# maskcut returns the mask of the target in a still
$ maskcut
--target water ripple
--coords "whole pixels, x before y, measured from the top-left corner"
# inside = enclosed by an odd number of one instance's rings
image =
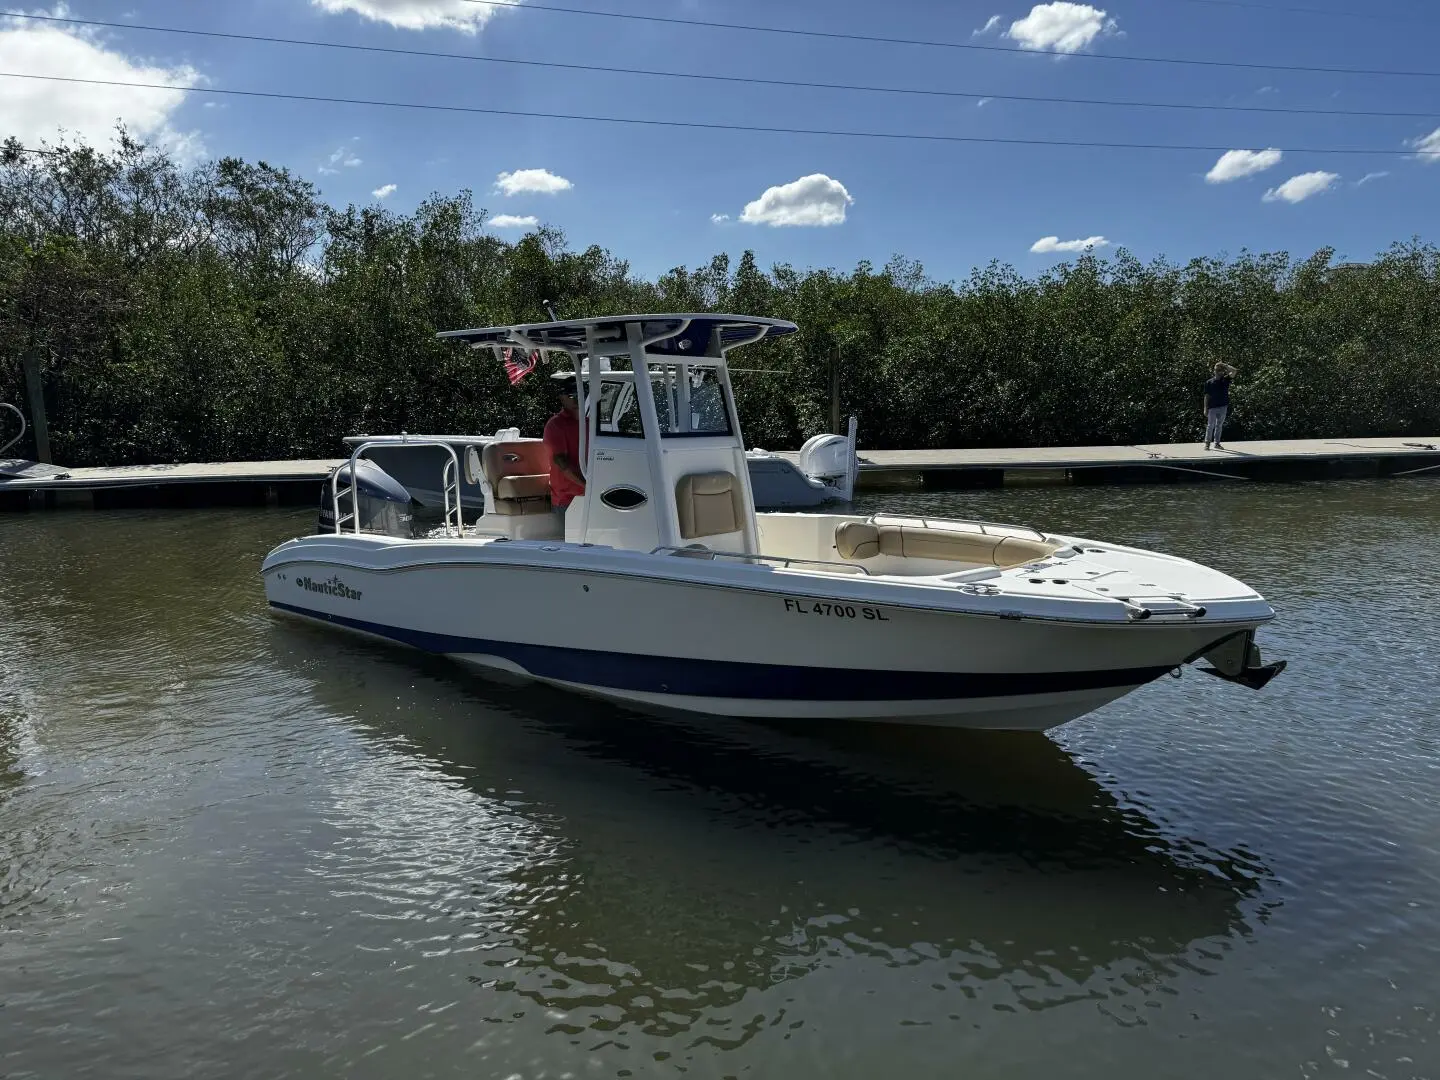
[[[1255,696],[1198,675],[1158,683],[1046,739],[651,719],[547,690],[487,683],[451,665],[273,620],[254,572],[270,544],[308,528],[310,511],[17,516],[0,527],[0,821],[0,1074],[80,1077],[497,1075],[912,1076],[993,1075],[1434,1075],[1440,941],[1437,716],[1425,674],[1440,659],[1422,580],[1440,515],[1432,484],[1011,490],[887,499],[891,508],[1036,522],[1200,558],[1260,587],[1283,612],[1264,640],[1292,669]]]

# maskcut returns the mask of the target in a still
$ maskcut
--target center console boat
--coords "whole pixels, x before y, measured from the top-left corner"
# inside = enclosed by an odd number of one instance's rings
[[[562,513],[551,509],[545,444],[508,436],[461,448],[446,440],[414,441],[436,453],[444,522],[420,537],[401,513],[376,512],[363,485],[369,442],[356,444],[347,472],[331,479],[329,522],[319,532],[280,544],[262,562],[265,593],[271,610],[635,706],[732,716],[850,720],[1043,731],[1083,715],[1185,665],[1205,658],[1211,674],[1258,690],[1285,666],[1263,663],[1254,636],[1276,613],[1255,590],[1216,570],[1173,556],[1016,525],[884,515],[758,513],[727,366],[733,349],[796,332],[794,324],[764,317],[658,313],[450,331],[440,337],[476,349],[537,351],[573,369],[581,389],[581,452],[588,489]],[[485,512],[471,524],[462,512],[461,482],[485,489]]]

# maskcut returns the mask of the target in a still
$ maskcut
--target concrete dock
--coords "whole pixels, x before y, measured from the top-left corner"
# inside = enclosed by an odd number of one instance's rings
[[[1205,451],[1201,443],[1068,447],[859,451],[861,489],[903,488],[964,489],[1044,483],[1098,484],[1227,481],[1283,481],[1440,475],[1440,436],[1246,442],[1225,443],[1225,450]],[[71,469],[12,459],[0,460],[0,510],[71,506],[106,508],[149,506],[318,504],[321,482],[343,458],[306,460],[200,463]]]
[[[318,503],[321,483],[342,458],[304,460],[195,463],[69,469],[13,459],[0,459],[0,510],[72,506],[115,508],[149,506],[256,505]]]
[[[1440,476],[1440,437],[1414,437],[1226,442],[1223,450],[1205,450],[1203,443],[910,451],[860,450],[861,486],[883,486],[889,481],[918,478],[923,486],[939,488],[994,487],[1036,483],[1104,484],[1115,483],[1165,483],[1213,480],[1293,481],[1323,479],[1396,477],[1431,468]]]

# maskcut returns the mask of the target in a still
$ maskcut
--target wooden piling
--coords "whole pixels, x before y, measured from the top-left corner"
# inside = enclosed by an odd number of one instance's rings
[[[30,420],[36,447],[37,461],[47,464],[53,463],[50,446],[43,388],[41,376],[38,350],[32,348],[25,353],[22,359],[22,366],[26,383],[31,415]]]

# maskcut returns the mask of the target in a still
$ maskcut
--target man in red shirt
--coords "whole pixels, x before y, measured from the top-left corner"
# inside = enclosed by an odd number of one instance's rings
[[[543,430],[543,440],[551,454],[550,483],[552,508],[562,514],[574,498],[585,493],[585,483],[580,452],[579,411],[576,393],[576,381],[573,375],[556,381],[560,410],[547,421]]]

